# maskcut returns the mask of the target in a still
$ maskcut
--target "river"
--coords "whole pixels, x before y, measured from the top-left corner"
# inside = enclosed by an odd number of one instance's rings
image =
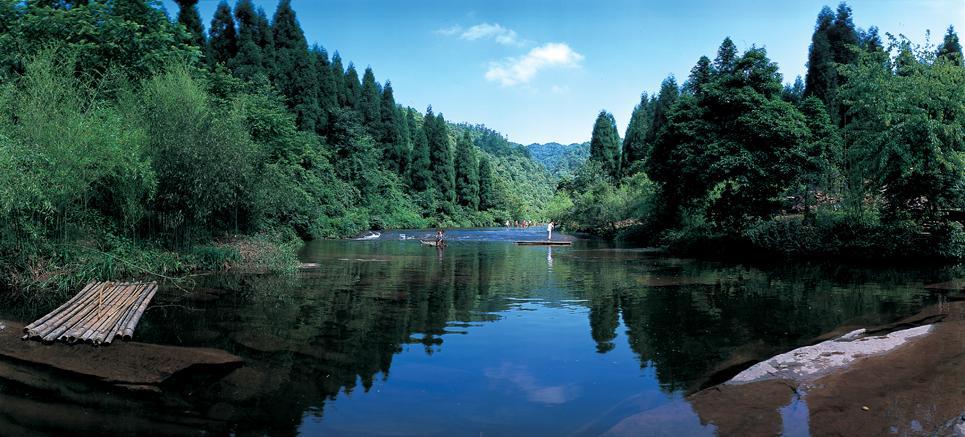
[[[40,406],[62,404],[61,412],[40,423],[20,418],[0,401],[0,435],[5,425],[55,434],[100,428],[73,415],[113,417],[109,432],[144,432],[160,408],[179,412],[154,431],[205,430],[215,433],[290,435],[595,435],[604,433],[628,415],[677,404],[675,422],[689,430],[714,430],[687,406],[684,396],[724,380],[759,359],[810,343],[826,332],[889,322],[914,313],[938,298],[925,285],[954,277],[953,269],[936,267],[865,268],[797,263],[760,266],[675,258],[645,249],[621,247],[602,241],[576,239],[569,247],[517,247],[511,241],[546,238],[543,228],[450,230],[446,249],[429,248],[410,238],[430,235],[431,231],[393,231],[371,241],[317,241],[308,243],[300,254],[302,261],[319,265],[293,275],[223,274],[202,277],[189,293],[169,287],[138,326],[137,342],[220,348],[243,357],[246,365],[211,386],[202,386],[164,402],[135,399],[119,412],[116,403],[93,400],[74,409],[59,394],[0,380],[0,394]],[[788,404],[784,426],[794,434],[807,435],[807,414]]]

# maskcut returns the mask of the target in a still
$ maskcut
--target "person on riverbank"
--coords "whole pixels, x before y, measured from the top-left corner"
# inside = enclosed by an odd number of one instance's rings
[[[548,237],[547,239],[548,241],[552,240],[552,232],[554,228],[554,223],[551,221],[549,221],[546,228]]]

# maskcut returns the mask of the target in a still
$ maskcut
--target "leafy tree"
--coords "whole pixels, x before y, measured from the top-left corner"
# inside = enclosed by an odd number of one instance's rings
[[[380,88],[376,80],[371,67],[367,67],[363,75],[362,83],[357,110],[358,109],[362,116],[362,123],[373,138],[378,140],[381,120],[381,107]]]
[[[432,186],[432,172],[429,148],[426,129],[426,125],[432,123],[425,120],[429,120],[431,115],[431,106],[421,126],[416,124],[412,111],[409,115],[409,121],[413,127],[412,131],[413,139],[413,147],[407,170],[407,180],[408,184],[414,191],[421,192],[431,188]]]
[[[858,63],[842,70],[848,80],[842,89],[842,98],[849,107],[848,120],[844,128],[848,157],[854,164],[857,179],[867,184],[864,193],[883,194],[885,216],[898,219],[919,216],[934,219],[939,217],[941,209],[962,206],[965,186],[965,136],[961,127],[965,122],[965,108],[959,103],[965,100],[965,70],[948,62],[926,63],[932,54],[913,47],[903,40],[894,73],[881,67],[880,58],[871,54],[862,54]]]
[[[227,65],[233,60],[237,53],[237,38],[234,20],[232,14],[230,7],[226,1],[222,0],[219,4],[212,19],[209,34],[208,58],[212,65],[216,65],[220,64]]]
[[[643,164],[646,159],[649,155],[649,147],[646,142],[646,138],[652,122],[652,101],[646,93],[642,93],[640,102],[634,109],[623,140],[623,145],[621,157],[621,169],[624,176],[629,175],[637,171],[637,167]]]
[[[198,0],[177,0],[176,2],[180,8],[177,17],[177,22],[184,26],[190,35],[190,42],[196,46],[201,48],[206,47],[206,40],[199,12],[197,6]]]
[[[454,165],[455,175],[455,187],[459,204],[475,210],[479,209],[480,193],[480,184],[479,165],[472,140],[468,131],[466,131],[457,142]]]
[[[616,177],[619,175],[620,163],[620,140],[615,121],[612,115],[604,110],[600,112],[595,122],[592,132],[590,146],[590,159],[599,162],[606,173],[611,177]]]
[[[318,129],[322,115],[318,95],[319,85],[315,67],[309,54],[306,40],[289,0],[282,0],[279,4],[274,16],[272,26],[275,56],[273,75],[274,83],[282,94],[286,96],[289,107],[295,112],[299,127],[310,132]]]
[[[962,47],[957,34],[953,26],[950,25],[947,30],[942,42],[937,49],[937,56],[947,60],[953,64],[961,66],[963,63],[963,58]]]
[[[488,210],[496,207],[497,203],[492,166],[488,157],[484,155],[479,159],[479,206],[481,210]]]

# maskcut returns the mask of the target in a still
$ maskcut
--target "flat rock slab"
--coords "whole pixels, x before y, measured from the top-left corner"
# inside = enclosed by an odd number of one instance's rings
[[[728,382],[732,384],[746,383],[776,378],[800,382],[810,380],[847,366],[858,358],[888,352],[904,344],[910,339],[927,334],[932,328],[932,324],[893,332],[884,335],[861,337],[864,330],[855,331],[834,340],[825,341],[814,345],[799,348],[757,364],[741,372]]]
[[[58,370],[80,378],[102,382],[130,389],[137,389],[149,386],[157,386],[176,378],[189,378],[201,374],[224,374],[240,366],[244,363],[240,357],[217,349],[169,346],[132,342],[117,342],[107,347],[93,347],[89,345],[69,345],[57,343],[47,345],[37,342],[20,340],[23,325],[5,320],[6,329],[0,330],[0,358]]]

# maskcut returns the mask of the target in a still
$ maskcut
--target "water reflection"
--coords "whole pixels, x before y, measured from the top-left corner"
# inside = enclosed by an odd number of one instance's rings
[[[872,271],[797,265],[764,269],[661,257],[645,251],[615,248],[584,241],[567,248],[518,247],[498,240],[526,237],[495,230],[476,233],[449,232],[449,247],[436,249],[385,234],[382,240],[362,242],[323,241],[307,245],[302,258],[321,266],[293,277],[228,275],[207,277],[190,298],[148,313],[139,332],[141,341],[221,348],[246,358],[246,366],[206,390],[198,390],[189,402],[197,415],[210,418],[216,405],[220,423],[233,432],[292,435],[300,432],[374,433],[394,428],[403,433],[547,432],[578,429],[591,434],[600,433],[631,413],[666,405],[741,368],[756,359],[795,347],[837,327],[885,322],[912,313],[933,298],[920,284],[948,279],[952,272],[923,270]]]

